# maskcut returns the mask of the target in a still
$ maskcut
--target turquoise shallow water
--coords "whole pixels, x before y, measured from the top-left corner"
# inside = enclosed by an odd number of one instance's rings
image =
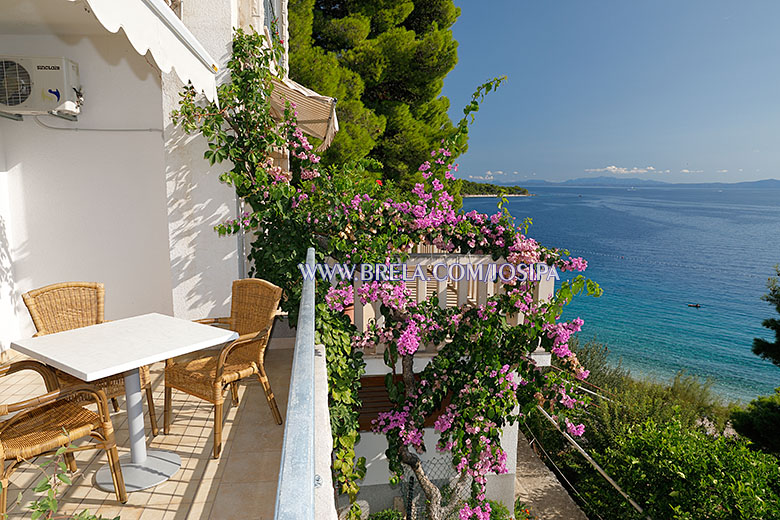
[[[537,196],[510,199],[509,209],[515,217],[534,219],[528,234],[546,245],[566,248],[590,262],[586,274],[601,285],[605,294],[600,298],[579,297],[564,311],[567,318],[579,316],[586,320],[580,339],[595,337],[608,344],[614,360],[620,359],[635,374],[667,380],[680,370],[712,380],[714,390],[729,400],[748,400],[780,386],[780,368],[751,354],[752,339],[757,336],[773,339],[760,322],[774,313],[774,309],[760,298],[766,291],[766,280],[780,260],[780,190],[685,188],[636,188],[537,187],[530,190]],[[466,198],[463,209],[494,213],[496,199]],[[688,308],[687,303],[700,303],[702,308]]]

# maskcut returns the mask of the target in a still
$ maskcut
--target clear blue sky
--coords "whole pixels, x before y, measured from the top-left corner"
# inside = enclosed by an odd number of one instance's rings
[[[452,120],[458,120],[475,87],[489,78],[505,74],[510,78],[501,89],[487,98],[472,127],[469,151],[459,159],[459,177],[521,183],[525,179],[559,180],[600,175],[627,176],[674,182],[732,182],[780,177],[780,1],[655,0],[646,2],[623,0],[455,0],[463,12],[452,30],[459,45],[459,64],[445,79],[444,94],[450,98]]]

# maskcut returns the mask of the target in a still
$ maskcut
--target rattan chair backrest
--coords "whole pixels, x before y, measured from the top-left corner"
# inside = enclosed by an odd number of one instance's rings
[[[282,294],[281,288],[267,281],[259,279],[241,279],[233,282],[232,291],[231,314],[232,328],[240,335],[260,332],[267,327],[272,327]],[[253,342],[239,349],[235,354],[249,361],[260,362],[263,350],[267,344],[267,340]]]
[[[103,283],[89,282],[65,282],[49,285],[23,294],[23,300],[29,311],[37,331],[41,334],[49,334],[102,323],[104,319],[104,304],[105,292]]]

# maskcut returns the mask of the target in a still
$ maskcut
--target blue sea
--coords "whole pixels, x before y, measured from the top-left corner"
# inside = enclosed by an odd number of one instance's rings
[[[545,245],[563,248],[588,260],[590,268],[584,273],[601,285],[605,294],[600,298],[581,296],[565,309],[565,318],[581,317],[586,322],[579,339],[595,338],[608,344],[613,360],[622,362],[633,374],[669,381],[679,370],[712,381],[712,388],[727,400],[747,401],[780,386],[780,368],[751,354],[753,337],[775,338],[761,323],[763,319],[777,316],[773,307],[759,298],[766,293],[766,281],[780,261],[780,189],[690,188],[676,186],[659,188],[531,187],[534,197],[510,198],[509,210],[517,219],[532,218],[529,235]],[[464,209],[492,213],[497,209],[495,198],[465,198]],[[689,303],[699,303],[701,308],[688,307]]]

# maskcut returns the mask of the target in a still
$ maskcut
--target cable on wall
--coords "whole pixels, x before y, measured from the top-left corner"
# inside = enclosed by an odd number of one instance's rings
[[[74,128],[60,127],[49,125],[40,120],[40,116],[34,116],[34,119],[37,124],[42,127],[51,130],[67,131],[84,132],[157,132],[162,133],[163,129],[151,128]]]

